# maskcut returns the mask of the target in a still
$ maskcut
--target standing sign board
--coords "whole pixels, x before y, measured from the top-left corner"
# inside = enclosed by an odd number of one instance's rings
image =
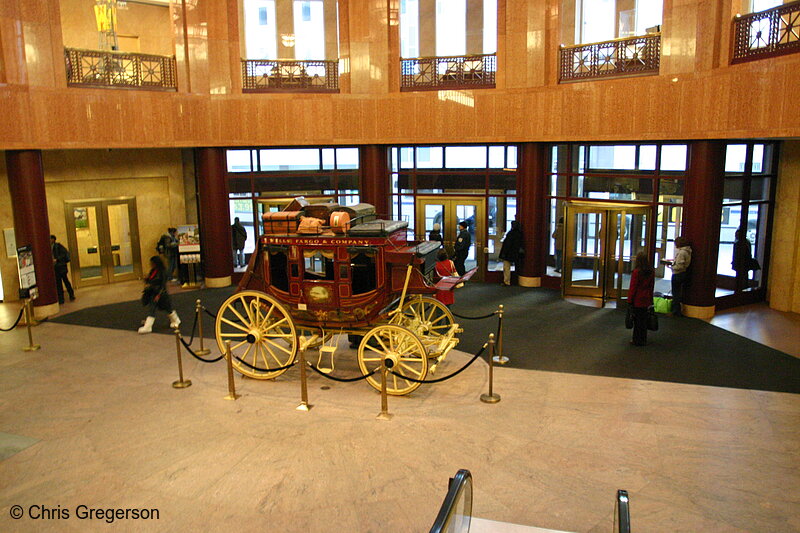
[[[20,298],[23,299],[27,298],[36,299],[38,295],[32,249],[30,245],[17,247],[17,260],[20,283]]]

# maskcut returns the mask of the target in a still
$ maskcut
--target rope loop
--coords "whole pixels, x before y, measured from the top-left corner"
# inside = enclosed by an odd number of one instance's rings
[[[485,343],[482,348],[473,356],[471,360],[458,370],[447,376],[431,380],[418,380],[402,374],[397,373],[391,369],[387,370],[392,374],[403,379],[416,383],[425,384],[437,383],[445,381],[454,377],[462,372],[478,359],[482,354],[487,346]]]
[[[20,321],[24,313],[25,307],[23,306],[20,310],[19,314],[13,325],[8,328],[4,328],[0,327],[0,331],[7,332],[11,331],[16,328]]]
[[[222,354],[218,357],[214,359],[205,359],[199,356],[191,349],[190,344],[186,343],[183,337],[179,337],[180,341],[188,352],[195,358],[200,361],[204,363],[215,363],[219,361],[224,358],[225,354]]]
[[[380,367],[373,369],[369,374],[359,376],[355,378],[340,378],[332,376],[323,372],[317,368],[309,362],[307,362],[308,366],[313,370],[322,376],[334,381],[341,382],[354,382],[363,380],[373,375],[378,371]]]
[[[480,320],[490,318],[496,314],[497,314],[497,311],[494,311],[486,315],[474,317],[465,316],[451,311],[452,313],[455,317],[467,320]]]

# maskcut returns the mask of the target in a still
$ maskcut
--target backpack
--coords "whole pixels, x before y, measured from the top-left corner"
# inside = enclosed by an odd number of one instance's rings
[[[167,246],[167,242],[169,238],[167,235],[162,235],[157,243],[156,249],[158,253],[163,255],[166,254]]]

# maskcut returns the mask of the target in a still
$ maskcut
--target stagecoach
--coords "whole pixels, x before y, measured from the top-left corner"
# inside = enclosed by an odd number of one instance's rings
[[[299,348],[320,350],[316,368],[324,372],[332,372],[338,352],[353,352],[340,348],[342,335],[347,335],[353,349],[357,349],[358,366],[370,385],[380,390],[379,373],[374,373],[384,360],[393,370],[388,379],[388,394],[403,395],[414,391],[420,384],[403,376],[423,381],[458,343],[457,334],[462,331],[448,308],[434,297],[437,290],[450,290],[471,276],[438,278],[434,271],[439,242],[407,240],[407,222],[377,218],[374,207],[367,204],[345,207],[334,204],[310,204],[298,197],[281,212],[263,214],[264,230],[236,292],[221,305],[216,321],[216,337],[220,350],[225,350],[225,341],[231,341],[233,366],[242,374],[255,379],[273,379],[282,374],[297,359]]]

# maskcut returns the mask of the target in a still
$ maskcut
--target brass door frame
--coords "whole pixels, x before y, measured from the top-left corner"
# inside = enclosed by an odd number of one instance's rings
[[[110,198],[78,200],[69,200],[64,202],[64,206],[68,244],[71,251],[70,272],[73,286],[77,288],[142,278],[140,244],[138,226],[138,217],[135,197]],[[80,257],[74,218],[74,208],[94,207],[98,229],[98,245],[100,257],[100,266],[101,274],[98,278],[85,280],[80,277]],[[118,275],[114,274],[114,262],[109,223],[108,207],[115,205],[127,205],[133,268],[130,273]]]
[[[653,248],[651,226],[653,219],[653,210],[651,206],[632,205],[628,204],[572,201],[564,204],[564,244],[562,264],[562,296],[583,296],[599,299],[604,306],[607,300],[616,299],[619,304],[627,294],[627,289],[623,289],[623,278],[625,262],[624,248],[626,231],[627,215],[645,215],[645,245],[651,257]],[[575,252],[577,233],[575,229],[575,220],[578,214],[598,214],[600,229],[595,231],[594,237],[599,240],[599,250],[595,258],[594,278],[598,281],[596,286],[576,286],[572,284],[572,275],[573,259],[579,255]],[[620,252],[619,257],[614,257],[618,245]],[[617,283],[614,287],[614,274],[617,274]],[[619,231],[617,231],[617,217],[619,217]]]
[[[483,281],[487,262],[486,257],[488,253],[488,248],[486,244],[487,227],[486,206],[485,198],[480,198],[465,196],[438,196],[422,195],[416,197],[415,206],[415,239],[420,240],[427,240],[425,225],[425,205],[444,205],[444,214],[441,230],[445,247],[451,254],[457,235],[457,218],[451,221],[445,220],[456,212],[455,205],[467,205],[475,207],[476,218],[475,223],[475,242],[472,243],[475,248],[475,257],[478,269],[473,279],[477,281]]]

